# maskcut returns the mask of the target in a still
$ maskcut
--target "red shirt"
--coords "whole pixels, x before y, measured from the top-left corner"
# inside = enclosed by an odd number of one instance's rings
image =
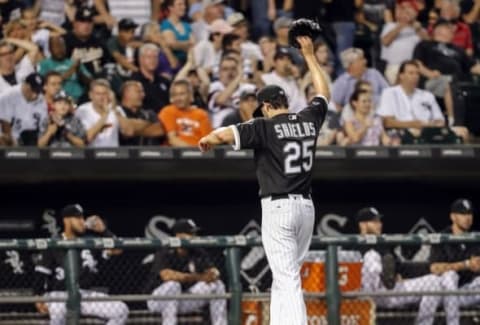
[[[473,50],[473,44],[471,31],[469,26],[466,24],[462,22],[457,22],[454,28],[455,28],[454,39],[453,37],[452,44],[453,44],[457,46],[466,50],[471,49],[469,50]],[[433,27],[431,24],[428,29],[429,36],[433,36]]]

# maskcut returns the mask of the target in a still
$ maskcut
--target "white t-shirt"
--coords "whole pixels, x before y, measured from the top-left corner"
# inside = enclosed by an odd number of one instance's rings
[[[65,2],[64,0],[42,0],[41,3],[40,19],[51,22],[58,26],[62,25],[65,20],[65,12],[64,8]]]
[[[130,18],[139,25],[137,32],[141,29],[141,26],[151,21],[151,13],[152,11],[151,0],[108,0],[109,14],[119,21],[123,18]],[[115,26],[114,34],[118,34],[118,30]]]
[[[15,67],[15,75],[17,83],[17,85],[21,83],[29,74],[34,72],[36,70],[35,69],[28,55],[24,55],[24,56],[20,61]],[[13,87],[14,86],[10,85],[0,74],[0,94],[9,89]]]
[[[9,123],[11,123],[11,130],[12,138],[19,142],[20,135],[23,131],[30,130],[34,130],[38,131],[40,127],[40,123],[48,116],[47,104],[43,96],[41,95],[34,101],[28,102],[23,95],[21,88],[21,84],[14,86],[0,94],[0,119]]]
[[[407,27],[402,29],[398,35],[388,47],[382,45],[381,52],[381,58],[389,64],[400,64],[405,61],[412,59],[414,50],[416,45],[420,42],[420,38],[415,31],[413,27]],[[390,23],[385,24],[382,31],[381,36],[382,37],[394,29],[397,25],[397,23]]]
[[[49,57],[51,56],[49,48],[49,44],[50,32],[48,29],[38,29],[40,30],[36,30],[32,36],[32,41],[40,47],[43,52],[44,56],[48,58]]]
[[[195,45],[193,49],[194,56],[197,66],[201,67],[205,69],[212,69],[220,63],[221,55],[222,51],[215,52],[214,46],[210,41],[206,40],[202,40]]]
[[[253,59],[258,61],[262,61],[264,58],[259,45],[254,43],[250,41],[247,41],[241,44],[241,54],[244,59]]]
[[[427,91],[419,89],[415,89],[414,93],[410,97],[405,93],[401,86],[395,86],[384,89],[377,112],[377,114],[383,117],[390,116],[399,121],[410,121],[419,120],[425,122],[445,119],[433,95]]]
[[[300,90],[298,85],[294,78],[290,77],[286,78],[279,76],[274,70],[273,72],[261,75],[262,81],[267,85],[276,85],[282,88],[285,92],[288,98],[289,102],[289,109],[292,113],[296,113],[304,109],[307,105],[306,99],[304,95]]]
[[[89,147],[119,147],[119,122],[117,117],[114,112],[110,111],[107,120],[106,125],[101,132],[99,132],[93,141],[89,143]],[[86,131],[87,131],[96,124],[101,117],[100,114],[95,111],[91,102],[86,102],[88,103],[83,104],[76,109],[75,115],[82,123]],[[118,106],[117,109],[119,112],[123,112]]]
[[[239,108],[240,96],[245,91],[255,91],[256,88],[254,84],[244,83],[240,84],[230,98],[229,102],[224,106],[220,106],[216,105],[215,101],[217,96],[226,88],[221,81],[216,81],[211,83],[209,89],[209,97],[208,108],[209,108],[212,125],[213,128],[217,128],[221,126],[224,118],[229,114]]]

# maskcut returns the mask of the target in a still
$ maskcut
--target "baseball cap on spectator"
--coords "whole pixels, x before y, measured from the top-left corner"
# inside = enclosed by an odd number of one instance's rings
[[[192,234],[192,235],[197,233],[200,229],[195,223],[192,219],[180,219],[175,222],[175,223],[172,228],[172,232],[175,234],[181,233]]]
[[[84,217],[84,211],[82,207],[78,204],[71,204],[66,206],[62,209],[61,214],[62,218],[73,217]]]
[[[363,208],[358,211],[355,217],[356,223],[361,222],[377,220],[381,220],[383,216],[379,212],[376,208],[372,207],[365,207],[367,208]]]
[[[65,101],[69,103],[72,103],[72,98],[69,96],[63,91],[59,91],[55,96],[54,95],[53,102],[61,101]]]
[[[28,75],[25,80],[25,83],[28,84],[31,90],[36,93],[41,93],[43,89],[43,86],[44,82],[43,78],[40,74],[36,73],[32,73]]]
[[[289,49],[290,48],[288,48],[284,46],[278,46],[275,53],[274,58],[274,60],[280,59],[286,57],[288,57],[293,63],[293,57]]]
[[[285,17],[280,17],[276,19],[273,25],[274,30],[277,30],[283,28],[289,28],[293,21],[291,18]]]
[[[78,10],[75,15],[75,19],[76,21],[89,22],[93,22],[93,12],[90,8],[86,7],[83,7]]]
[[[227,22],[233,27],[235,27],[247,21],[246,20],[245,16],[242,13],[238,12],[237,12],[232,14],[227,18]]]
[[[216,19],[209,25],[208,29],[210,33],[228,34],[232,32],[233,30],[232,26],[226,21],[223,19]]]
[[[466,199],[457,199],[452,203],[451,208],[451,213],[464,214],[472,214],[473,212],[473,205],[471,201]]]
[[[133,19],[127,18],[123,18],[119,21],[118,25],[118,29],[121,30],[132,30],[137,28],[138,26],[139,25],[132,20]]]
[[[251,90],[245,90],[247,91],[243,91],[240,96],[240,101],[244,101],[252,97],[256,99],[257,97],[255,91]]]
[[[286,96],[286,94],[284,90],[280,87],[275,85],[268,85],[258,91],[257,96],[258,105],[253,114],[253,117],[262,117],[263,115],[261,109],[262,106],[264,102],[270,102],[276,99],[281,96]]]

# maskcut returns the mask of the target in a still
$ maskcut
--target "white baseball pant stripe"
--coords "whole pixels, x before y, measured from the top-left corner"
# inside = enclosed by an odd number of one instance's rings
[[[89,302],[81,302],[81,315],[94,316],[107,320],[106,325],[121,325],[125,324],[128,318],[129,310],[126,304],[120,301],[93,301]],[[50,325],[66,325],[66,304],[63,302],[52,302],[47,303],[50,319]],[[82,297],[106,297],[106,294],[98,292],[85,290],[80,291]],[[62,298],[66,298],[68,294],[64,291],[53,291],[46,294],[47,297]]]
[[[307,325],[307,320],[306,310],[301,285],[300,270],[304,259],[309,248],[312,236],[315,215],[313,202],[298,195],[290,194],[289,198],[274,200],[267,198],[262,199],[262,242],[273,277],[271,292],[270,315],[270,325]]]
[[[162,325],[175,325],[178,323],[177,318],[177,314],[187,313],[200,310],[209,303],[210,314],[212,325],[227,325],[227,312],[225,299],[216,299],[212,300],[151,300],[147,301],[147,306],[150,311],[157,312],[162,314]],[[222,281],[218,280],[217,281],[208,283],[204,282],[198,282],[186,291],[191,294],[221,294],[225,293],[225,286]],[[171,295],[180,295],[182,292],[181,283],[174,281],[168,281],[163,283],[153,291],[152,295],[156,296]]]
[[[453,296],[444,296],[444,308],[446,312],[448,325],[456,325],[460,324],[460,313],[459,311],[460,307],[465,307],[474,305],[480,303],[480,295],[473,295],[457,296],[451,295]],[[480,276],[476,277],[469,283],[464,284],[462,287],[458,288],[459,276],[457,272],[453,271],[449,271],[444,273],[440,276],[442,283],[442,287],[446,290],[458,290],[458,289],[467,291],[480,290]]]
[[[442,296],[437,296],[426,295],[424,296],[394,296],[376,297],[374,300],[377,306],[388,308],[405,307],[414,304],[419,304],[419,309],[416,321],[416,324],[423,325],[430,325],[434,323],[434,315],[438,307],[442,301]],[[390,291],[384,287],[380,276],[382,270],[381,255],[374,250],[369,250],[364,256],[362,271],[362,286],[364,290],[373,292],[378,291]],[[429,291],[438,291],[442,290],[441,279],[437,276],[432,274],[415,278],[398,281],[395,286],[391,291],[396,292]]]

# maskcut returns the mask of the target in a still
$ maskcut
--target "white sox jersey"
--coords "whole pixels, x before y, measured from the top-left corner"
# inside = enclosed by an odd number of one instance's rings
[[[45,100],[41,94],[35,101],[28,102],[23,95],[21,89],[21,84],[13,87],[0,94],[0,119],[11,124],[12,131],[12,137],[21,144],[21,136],[23,132],[31,131],[36,136],[40,127],[40,123],[47,117],[47,105]]]
[[[235,138],[234,148],[238,150],[243,149],[254,149],[255,162],[257,167],[257,175],[260,187],[260,197],[266,197],[272,195],[295,193],[300,194],[309,194],[311,190],[311,178],[314,161],[317,138],[328,108],[327,100],[322,96],[317,96],[310,103],[308,107],[296,114],[282,114],[269,119],[254,119],[247,122],[232,126]]]

